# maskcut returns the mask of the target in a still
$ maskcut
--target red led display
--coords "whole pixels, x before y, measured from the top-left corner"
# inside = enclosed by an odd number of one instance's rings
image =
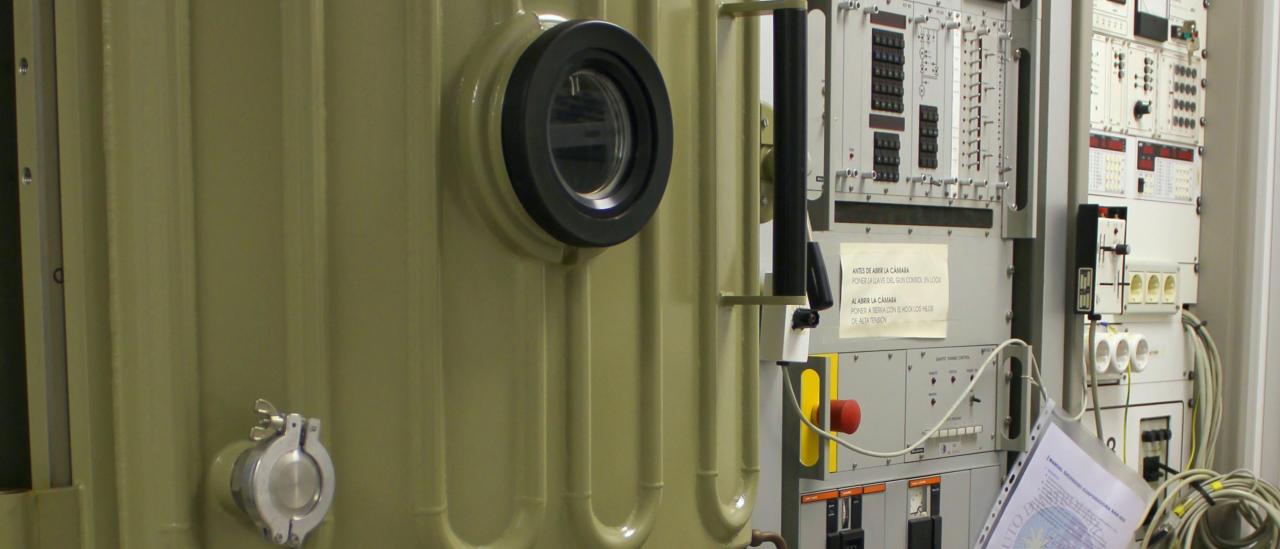
[[[1114,137],[1097,134],[1090,134],[1090,147],[1092,148],[1120,152],[1126,151],[1126,141],[1122,138]]]
[[[1141,171],[1154,171],[1156,158],[1186,162],[1194,162],[1195,149],[1143,142],[1139,142],[1137,169]]]

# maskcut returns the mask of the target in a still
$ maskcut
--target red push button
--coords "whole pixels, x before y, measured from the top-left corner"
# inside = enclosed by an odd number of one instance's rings
[[[853,434],[859,429],[861,420],[861,409],[859,403],[855,400],[832,400],[830,403],[830,416],[831,430],[841,433],[848,434]]]

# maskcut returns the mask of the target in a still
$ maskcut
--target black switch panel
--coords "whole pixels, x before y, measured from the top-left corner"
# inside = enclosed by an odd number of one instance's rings
[[[1164,472],[1161,466],[1161,462],[1159,456],[1148,456],[1143,459],[1142,468],[1142,475],[1144,480],[1151,483],[1164,481]]]
[[[861,528],[845,531],[841,533],[841,549],[865,549],[865,532]]]
[[[876,174],[875,181],[886,182],[898,182],[900,178],[899,172],[901,160],[900,156],[901,140],[898,134],[883,132],[875,132],[873,136],[874,146],[874,170]]]
[[[904,113],[905,47],[905,39],[903,33],[873,28],[872,61],[872,101],[871,105],[873,110],[897,113]]]
[[[935,524],[934,517],[921,517],[923,518],[910,519],[908,523],[907,549],[934,549],[935,535]]]
[[[919,115],[919,132],[918,163],[920,168],[933,169],[938,168],[940,124],[940,116],[937,106],[921,105]]]
[[[843,549],[842,544],[842,535],[837,532],[832,532],[827,534],[826,543],[826,549]]]

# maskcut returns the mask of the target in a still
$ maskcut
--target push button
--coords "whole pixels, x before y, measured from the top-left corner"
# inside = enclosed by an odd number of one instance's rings
[[[860,426],[862,412],[859,403],[855,400],[832,400],[830,403],[830,418],[831,430],[841,433],[848,434],[852,434],[856,433]]]

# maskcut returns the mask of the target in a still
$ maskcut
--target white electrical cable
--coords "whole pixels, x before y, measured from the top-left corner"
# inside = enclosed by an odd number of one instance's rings
[[[1095,432],[1099,440],[1105,440],[1102,427],[1098,394],[1098,388],[1096,364],[1096,356],[1093,350],[1093,346],[1096,345],[1096,330],[1098,323],[1096,319],[1090,319],[1088,335],[1090,349],[1089,358],[1088,379],[1094,405],[1093,409],[1094,413]]]
[[[1200,319],[1192,312],[1183,310],[1182,318],[1184,329],[1193,351],[1192,363],[1194,372],[1195,402],[1193,409],[1193,418],[1192,457],[1187,467],[1212,468],[1216,455],[1217,440],[1220,434],[1223,412],[1223,405],[1221,392],[1222,366],[1221,356],[1211,334]]]
[[[906,455],[926,442],[936,434],[964,401],[968,399],[985,371],[1001,354],[1006,349],[1014,345],[1020,345],[1030,350],[1030,345],[1017,338],[1007,340],[996,347],[984,361],[966,388],[933,428],[928,431],[917,441],[901,450],[893,451],[878,451],[865,449],[850,443],[814,424],[801,409],[789,376],[784,373],[783,379],[792,407],[804,424],[821,437],[836,443],[854,452],[872,457],[891,458]],[[1034,353],[1029,353],[1034,370],[1038,372],[1038,366],[1035,362]],[[1041,386],[1041,395],[1046,394]]]
[[[1082,356],[1080,362],[1080,373],[1081,379],[1080,383],[1081,389],[1080,406],[1080,410],[1069,418],[1075,421],[1081,421],[1089,410],[1089,375],[1088,370],[1090,367],[1087,361],[1087,357]],[[1092,354],[1093,350],[1091,345],[1087,352]]]
[[[1216,343],[1203,322],[1192,312],[1183,310],[1182,321],[1192,352],[1195,399],[1192,424],[1191,457],[1184,471],[1168,478],[1159,488],[1148,503],[1148,513],[1152,516],[1143,533],[1140,547],[1198,547],[1239,549],[1280,547],[1280,489],[1259,479],[1251,472],[1239,470],[1224,474],[1212,470],[1223,415],[1222,386],[1222,359]],[[1223,514],[1233,514],[1246,528],[1239,538],[1230,538],[1223,532],[1209,527],[1210,512],[1216,509],[1214,520],[1223,520]]]

